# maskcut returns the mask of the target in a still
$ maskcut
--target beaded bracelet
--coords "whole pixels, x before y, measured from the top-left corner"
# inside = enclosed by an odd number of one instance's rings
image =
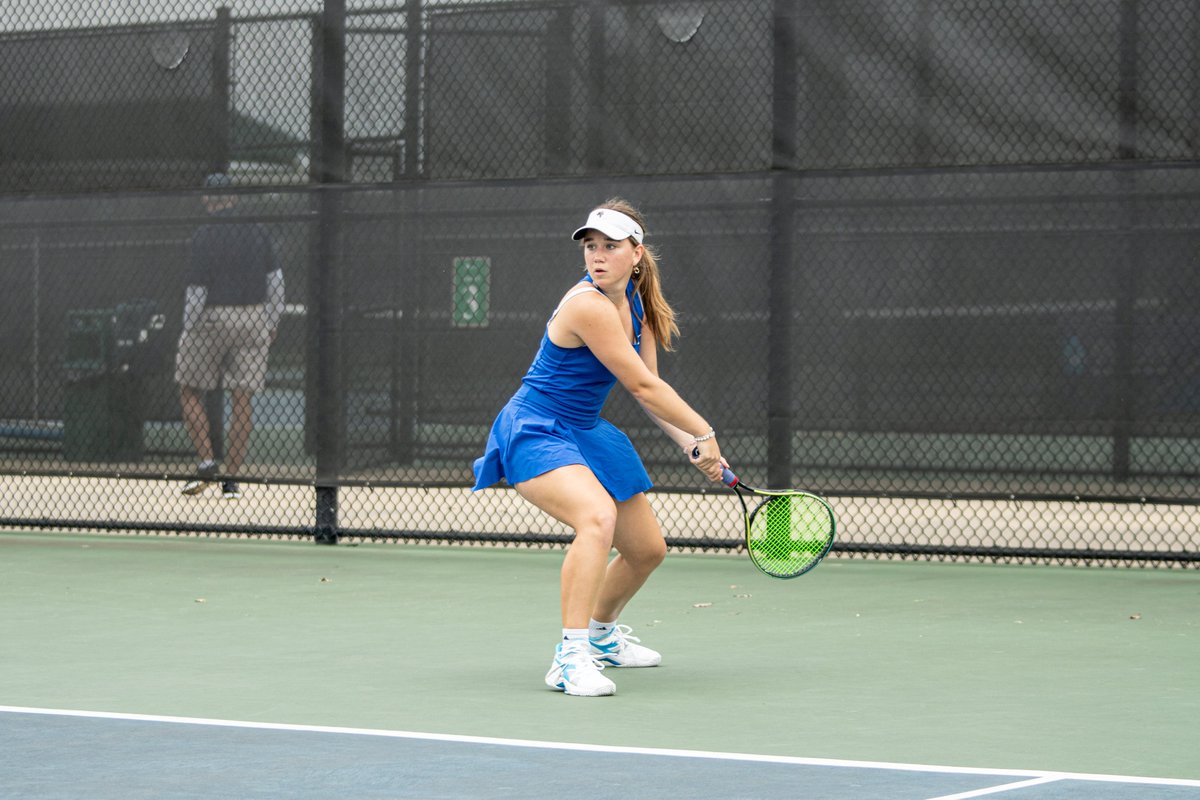
[[[703,435],[694,437],[693,440],[693,444],[697,444],[703,441],[709,440],[715,437],[715,431],[710,427],[707,433]]]

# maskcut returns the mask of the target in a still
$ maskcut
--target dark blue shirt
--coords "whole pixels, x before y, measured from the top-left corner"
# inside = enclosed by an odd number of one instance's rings
[[[272,241],[265,227],[257,223],[236,220],[228,209],[213,215],[229,221],[202,225],[192,238],[187,284],[207,288],[207,306],[237,306],[263,304],[267,298],[267,284],[266,275],[279,269]]]

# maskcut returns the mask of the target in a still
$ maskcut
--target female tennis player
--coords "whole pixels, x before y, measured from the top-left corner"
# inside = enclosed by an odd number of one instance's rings
[[[616,685],[600,671],[606,667],[652,667],[662,662],[660,654],[640,644],[627,625],[617,624],[621,611],[666,556],[666,543],[645,494],[652,484],[628,437],[598,415],[613,385],[619,381],[703,474],[719,482],[723,465],[714,429],[657,375],[657,347],[669,350],[678,331],[673,310],[664,298],[655,253],[646,243],[642,215],[626,201],[616,197],[593,210],[572,237],[581,242],[587,275],[565,294],[548,321],[537,354],[520,387],[494,421],[483,456],[474,463],[475,491],[505,480],[523,497],[575,531],[561,570],[562,637],[545,680],[551,688],[576,696],[614,695]]]

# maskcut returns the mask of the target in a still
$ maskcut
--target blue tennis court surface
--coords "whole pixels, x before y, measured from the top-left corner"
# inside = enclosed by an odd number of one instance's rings
[[[1062,798],[1165,800],[1200,797],[1200,781],[1009,770],[995,770],[585,745],[363,729],[284,725],[0,706],[0,747],[6,765],[0,773],[0,797],[34,800],[133,798],[488,798],[538,798],[576,795],[629,798],[788,798],[924,800],[994,797],[1010,800],[1058,800]]]

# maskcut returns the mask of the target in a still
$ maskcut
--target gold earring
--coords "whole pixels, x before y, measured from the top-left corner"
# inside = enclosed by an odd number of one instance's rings
[[[636,275],[640,274],[640,270],[641,271],[639,266],[635,266],[633,270],[633,274]]]

